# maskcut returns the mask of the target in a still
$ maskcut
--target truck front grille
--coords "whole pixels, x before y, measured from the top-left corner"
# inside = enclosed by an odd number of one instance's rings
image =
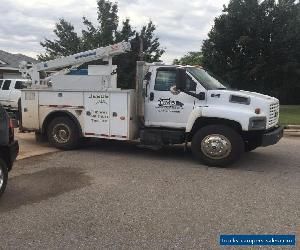
[[[269,119],[268,122],[269,127],[275,126],[278,122],[279,116],[279,102],[277,102],[270,105]]]

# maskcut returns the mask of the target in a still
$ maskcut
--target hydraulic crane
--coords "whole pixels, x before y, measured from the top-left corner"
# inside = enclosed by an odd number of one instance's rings
[[[27,62],[21,62],[19,71],[22,73],[23,78],[31,79],[31,85],[41,85],[41,79],[40,72],[52,72],[59,69],[59,70],[63,69],[62,74],[70,72],[64,68],[71,66],[72,67],[77,67],[85,63],[101,59],[104,61],[108,61],[108,64],[110,68],[110,73],[113,73],[112,66],[112,57],[124,53],[131,50],[131,46],[129,42],[122,42],[116,44],[98,48],[96,49],[82,52],[72,55],[44,62],[40,62],[36,64],[32,64]],[[53,73],[57,75],[57,72]]]

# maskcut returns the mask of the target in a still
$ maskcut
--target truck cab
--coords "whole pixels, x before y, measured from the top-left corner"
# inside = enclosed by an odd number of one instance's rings
[[[279,100],[273,97],[253,92],[232,90],[228,89],[201,67],[187,66],[174,66],[156,65],[148,67],[144,78],[142,90],[144,98],[144,113],[142,117],[145,127],[141,137],[145,143],[166,143],[191,142],[192,151],[196,156],[209,165],[226,166],[235,161],[244,151],[249,152],[260,146],[267,146],[277,143],[283,135],[283,128],[278,126],[279,112]]]

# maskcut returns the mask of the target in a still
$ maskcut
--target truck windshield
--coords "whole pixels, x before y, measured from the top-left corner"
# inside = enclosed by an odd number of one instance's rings
[[[189,67],[188,69],[187,67],[187,72],[189,72],[205,89],[210,90],[221,89],[225,89],[227,88],[223,85],[217,80],[210,75],[202,68],[193,67]]]

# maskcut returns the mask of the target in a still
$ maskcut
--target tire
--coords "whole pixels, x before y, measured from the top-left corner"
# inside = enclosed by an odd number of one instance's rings
[[[230,127],[223,125],[209,125],[198,130],[193,137],[191,145],[192,151],[196,157],[207,165],[211,166],[222,167],[226,167],[236,162],[245,150],[244,142],[240,134]]]
[[[49,143],[53,146],[60,149],[65,150],[71,150],[77,148],[79,144],[79,131],[77,126],[76,125],[70,118],[66,117],[58,117],[53,119],[47,127],[47,135]]]
[[[36,131],[35,134],[35,141],[38,143],[42,143],[47,142],[47,138],[46,134],[42,134],[42,133]]]
[[[8,168],[6,162],[2,159],[0,157],[0,197],[1,197],[5,190],[7,184],[8,176]]]

